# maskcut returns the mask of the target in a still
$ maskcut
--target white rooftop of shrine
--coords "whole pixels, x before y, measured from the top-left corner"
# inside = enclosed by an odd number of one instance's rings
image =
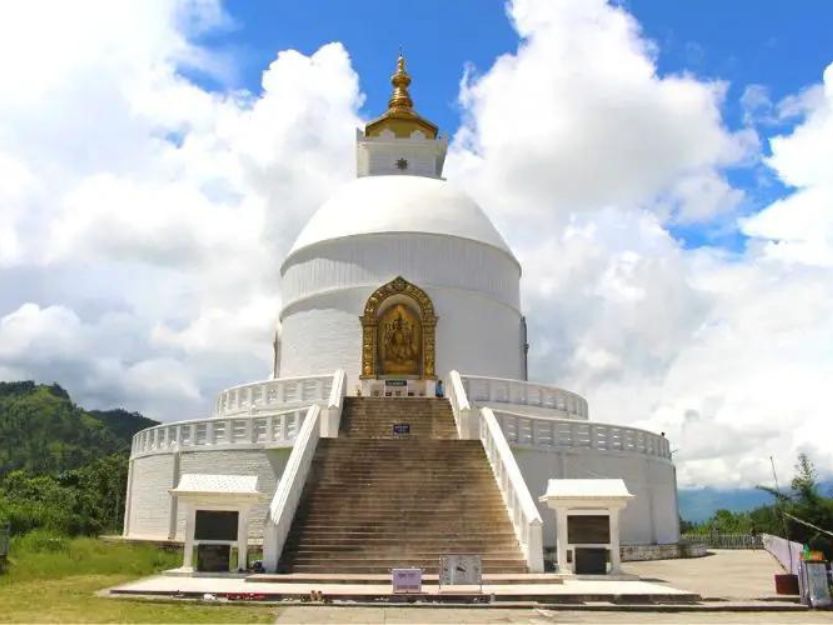
[[[540,499],[544,501],[566,499],[628,499],[634,497],[628,490],[624,480],[618,479],[552,479],[548,481],[547,491]]]
[[[176,488],[171,490],[172,494],[180,495],[185,494],[218,494],[241,495],[253,495],[258,496],[262,495],[257,489],[258,475],[198,474],[183,474]]]
[[[290,253],[319,242],[344,237],[367,234],[411,232],[459,237],[478,241],[500,249],[511,255],[508,246],[479,206],[467,195],[444,180],[419,176],[391,175],[374,175],[355,179],[338,190],[312,217],[297,239]]]

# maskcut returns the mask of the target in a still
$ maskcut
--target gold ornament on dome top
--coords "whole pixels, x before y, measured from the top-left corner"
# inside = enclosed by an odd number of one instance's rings
[[[390,130],[397,138],[409,138],[414,131],[420,131],[426,138],[435,139],[438,134],[438,127],[420,116],[413,110],[413,103],[408,88],[412,80],[406,70],[404,56],[400,53],[397,62],[396,70],[391,79],[393,91],[388,104],[388,109],[384,114],[368,123],[365,128],[365,136],[379,136],[386,130]]]
[[[399,375],[418,376],[424,379],[435,379],[435,331],[437,320],[430,297],[421,289],[400,276],[375,290],[367,300],[363,314],[360,318],[363,330],[362,347],[362,378],[373,378],[384,375]],[[396,298],[391,302],[387,302],[391,298]]]

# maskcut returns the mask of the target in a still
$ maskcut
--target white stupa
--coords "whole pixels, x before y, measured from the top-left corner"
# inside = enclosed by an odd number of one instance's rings
[[[539,570],[543,554],[555,552],[556,520],[538,497],[548,491],[548,479],[564,479],[580,491],[583,479],[623,479],[631,499],[614,510],[625,552],[637,550],[641,557],[672,553],[679,538],[675,472],[666,438],[637,429],[589,421],[587,402],[575,393],[527,381],[527,335],[520,300],[521,265],[481,208],[441,175],[448,143],[435,126],[415,113],[408,89],[410,80],[400,56],[388,110],[357,133],[357,177],[334,194],[309,220],[281,266],[282,298],[273,379],[241,385],[220,393],[212,417],[156,426],[136,434],[132,451],[124,531],[125,537],[177,540],[191,544],[214,544],[205,535],[213,510],[239,513],[234,542],[240,550],[263,541],[267,565],[279,559],[305,485],[316,478],[309,470],[319,439],[345,436],[341,416],[352,395],[396,403],[398,415],[409,400],[433,397],[442,378],[459,439],[481,439],[529,570]],[[246,491],[188,490],[182,484],[237,484],[222,475],[257,477],[256,497],[247,481]],[[575,515],[600,516],[589,491]],[[568,512],[564,512],[558,536],[566,550]],[[620,545],[611,538],[605,543],[618,554]]]

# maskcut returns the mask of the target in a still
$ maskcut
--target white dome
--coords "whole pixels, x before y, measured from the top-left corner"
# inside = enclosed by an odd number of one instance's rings
[[[359,177],[338,190],[311,218],[296,240],[289,254],[322,241],[358,235],[398,232],[438,234],[474,240],[497,248],[512,256],[511,250],[488,218],[472,199],[443,180],[418,176],[396,175]]]

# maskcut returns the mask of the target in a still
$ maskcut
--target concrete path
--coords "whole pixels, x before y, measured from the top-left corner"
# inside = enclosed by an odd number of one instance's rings
[[[565,623],[637,625],[667,624],[671,625],[732,624],[765,625],[817,624],[833,622],[833,615],[829,612],[695,612],[567,611],[531,608],[514,609],[496,608],[467,608],[347,607],[307,606],[281,608],[276,623],[304,625],[362,624],[371,625],[384,624],[479,625],[514,624],[547,625]]]
[[[775,597],[774,574],[783,572],[775,559],[765,550],[714,550],[710,555],[698,558],[623,563],[625,572],[637,575],[645,581],[664,583],[676,588],[683,589],[699,594],[705,600],[717,598],[726,599],[751,599],[767,597]]]
[[[203,577],[188,577],[157,575],[132,582],[110,589],[112,593],[119,594],[206,593],[220,594],[233,593],[260,593],[270,595],[295,595],[307,597],[313,590],[319,591],[330,597],[357,597],[363,595],[386,595],[391,593],[391,584],[346,584],[249,582],[241,578]],[[507,598],[516,597],[521,598],[535,595],[566,596],[650,596],[685,599],[691,594],[663,584],[640,581],[568,580],[562,583],[552,584],[483,584],[483,594],[487,596],[492,594]],[[425,595],[438,595],[438,586],[424,586]]]

